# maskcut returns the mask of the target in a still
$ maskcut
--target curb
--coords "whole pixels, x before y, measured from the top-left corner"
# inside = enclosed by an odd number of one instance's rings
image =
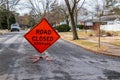
[[[120,55],[108,54],[110,53],[104,52],[99,52],[89,49],[86,48],[80,45],[79,45],[76,43],[72,41],[61,38],[64,40],[69,42],[82,48],[88,51],[90,51],[96,54],[100,54],[108,56],[116,57],[120,57]]]

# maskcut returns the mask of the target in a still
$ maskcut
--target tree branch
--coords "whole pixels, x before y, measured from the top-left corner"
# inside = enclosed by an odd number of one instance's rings
[[[85,0],[84,0],[81,5],[78,9],[79,10],[82,8],[85,2]]]
[[[65,0],[67,7],[70,13],[72,12],[69,1],[67,0]]]

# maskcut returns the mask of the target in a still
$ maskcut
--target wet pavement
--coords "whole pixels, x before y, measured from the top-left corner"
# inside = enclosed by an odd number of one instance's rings
[[[22,32],[15,32],[9,33],[2,35],[0,35],[0,80],[120,80],[120,59],[119,57],[115,57],[97,54],[92,53],[94,52],[87,51],[84,49],[76,45],[70,43],[64,40],[60,39],[48,49],[44,52],[44,55],[47,55],[53,59],[52,61],[41,60],[36,63],[32,63],[32,60],[29,58],[33,55],[40,55],[23,37],[23,36],[25,33],[25,31],[20,31]]]

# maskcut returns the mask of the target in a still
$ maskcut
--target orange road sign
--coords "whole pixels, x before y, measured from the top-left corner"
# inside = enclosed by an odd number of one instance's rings
[[[41,53],[39,54],[41,54],[54,43],[60,38],[60,37],[56,31],[54,29],[48,22],[44,17],[37,25],[32,28],[29,32],[24,35],[24,36],[37,51]]]

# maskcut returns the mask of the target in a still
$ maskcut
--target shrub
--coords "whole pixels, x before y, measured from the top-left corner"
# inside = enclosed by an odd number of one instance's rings
[[[89,36],[93,36],[92,32],[91,34],[90,32]]]
[[[76,28],[83,29],[84,27],[84,25],[77,25]]]
[[[115,32],[114,31],[113,36],[118,36],[118,34],[119,33]]]
[[[108,36],[112,36],[113,34],[109,32],[106,32],[107,37]]]
[[[106,33],[104,30],[100,30],[101,35],[105,35]]]
[[[66,24],[61,25],[57,26],[54,28],[59,32],[68,32],[70,30],[70,26]]]

